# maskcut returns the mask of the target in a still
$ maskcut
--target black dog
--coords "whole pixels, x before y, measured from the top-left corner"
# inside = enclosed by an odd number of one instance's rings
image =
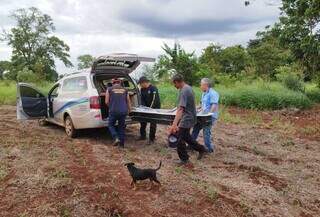
[[[149,179],[151,184],[150,189],[151,189],[154,181],[160,185],[162,184],[157,180],[156,173],[156,171],[160,169],[162,164],[161,160],[158,168],[154,169],[140,169],[134,166],[135,164],[131,162],[132,163],[126,163],[125,166],[127,166],[129,172],[132,178],[131,184],[130,184],[131,186],[134,185],[134,189],[136,189],[136,183],[138,180],[142,180]]]

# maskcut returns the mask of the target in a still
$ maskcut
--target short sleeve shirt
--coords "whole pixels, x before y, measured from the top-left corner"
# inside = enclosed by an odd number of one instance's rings
[[[219,93],[214,90],[215,89],[210,88],[209,90],[203,93],[202,92],[201,103],[202,111],[206,113],[210,112],[210,110],[213,104],[215,104],[217,105],[214,112],[213,111],[212,117],[216,119],[218,118],[218,107],[219,97]]]
[[[184,111],[181,119],[179,125],[179,127],[184,128],[191,128],[195,125],[196,121],[196,109],[194,93],[192,89],[189,85],[186,84],[180,91],[179,98],[178,106],[184,108]]]
[[[157,108],[157,109],[161,107],[160,99],[158,90],[155,86],[151,85],[150,84],[148,88],[141,88],[141,104],[144,106],[155,108]]]

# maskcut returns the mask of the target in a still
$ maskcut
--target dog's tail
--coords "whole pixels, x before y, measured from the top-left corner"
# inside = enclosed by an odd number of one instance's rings
[[[156,171],[160,169],[162,164],[162,163],[161,159],[158,167],[158,168],[155,169]]]

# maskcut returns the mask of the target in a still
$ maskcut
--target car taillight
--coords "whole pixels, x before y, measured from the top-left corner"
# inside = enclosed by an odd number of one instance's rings
[[[90,97],[90,109],[100,109],[100,103],[99,96],[94,96]]]

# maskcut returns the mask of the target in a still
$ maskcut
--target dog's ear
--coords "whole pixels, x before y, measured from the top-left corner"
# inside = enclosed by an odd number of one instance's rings
[[[132,162],[128,163],[125,163],[124,166],[131,166],[136,165]]]

